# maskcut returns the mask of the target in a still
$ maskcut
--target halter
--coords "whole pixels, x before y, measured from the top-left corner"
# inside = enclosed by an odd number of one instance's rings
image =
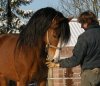
[[[47,39],[46,50],[48,51],[49,48],[55,48],[56,50],[55,54],[56,52],[56,54],[53,58],[49,56],[49,53],[47,56],[47,60],[53,61],[54,59],[54,62],[58,62],[60,60],[60,56],[61,52],[60,54],[62,47],[62,45],[61,47],[62,43],[60,39],[57,47],[53,45],[50,43],[49,39],[48,30],[47,32]]]

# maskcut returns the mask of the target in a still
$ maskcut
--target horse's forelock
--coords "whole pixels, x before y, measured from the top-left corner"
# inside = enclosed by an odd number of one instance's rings
[[[59,35],[61,35],[57,37],[60,37],[61,41],[65,43],[67,43],[69,41],[70,37],[70,29],[69,22],[70,22],[68,18],[66,18],[61,14],[63,13],[58,12],[56,16],[53,18],[52,22],[52,24],[53,22],[52,27],[57,27],[58,31],[59,29]],[[58,34],[57,33],[57,35],[58,35]]]
[[[69,41],[70,37],[71,33],[70,35],[70,30],[69,21],[65,18],[62,22],[60,27],[61,29],[61,38],[63,42],[67,43]]]
[[[71,33],[70,35],[70,31],[69,20],[67,18],[63,17],[62,19],[62,17],[57,19],[59,21],[58,25],[59,33],[60,31],[60,36],[59,36],[62,42],[67,43],[69,41],[70,37]]]

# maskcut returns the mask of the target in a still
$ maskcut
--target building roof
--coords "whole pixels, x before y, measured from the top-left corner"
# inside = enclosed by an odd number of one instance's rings
[[[81,28],[81,26],[77,21],[77,19],[72,19],[70,23],[69,24],[70,26],[71,36],[69,41],[67,45],[66,43],[66,46],[75,46],[75,45],[77,41],[78,36],[85,31],[84,30],[84,29]]]

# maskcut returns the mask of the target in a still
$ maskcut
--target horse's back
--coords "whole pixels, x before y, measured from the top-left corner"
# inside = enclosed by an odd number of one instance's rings
[[[4,74],[3,75],[8,77],[6,78],[9,78],[14,79],[16,75],[16,80],[17,78],[17,76],[15,68],[14,59],[14,53],[16,45],[18,39],[18,35],[8,34],[2,34],[4,35],[0,35],[0,74]]]

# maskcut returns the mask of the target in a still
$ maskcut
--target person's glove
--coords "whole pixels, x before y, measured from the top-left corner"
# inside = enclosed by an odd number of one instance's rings
[[[48,68],[56,68],[60,66],[59,63],[56,63],[51,61],[47,61],[46,64]]]

